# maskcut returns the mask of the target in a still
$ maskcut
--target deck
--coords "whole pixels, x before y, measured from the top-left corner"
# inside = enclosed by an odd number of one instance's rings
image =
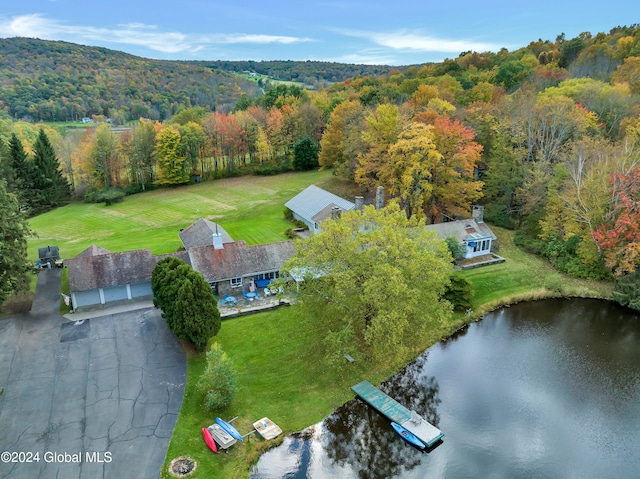
[[[444,435],[439,429],[432,425],[423,418],[414,412],[414,413],[398,402],[384,393],[367,381],[366,380],[351,387],[355,394],[380,413],[392,421],[398,423],[416,436],[429,448],[441,440]]]

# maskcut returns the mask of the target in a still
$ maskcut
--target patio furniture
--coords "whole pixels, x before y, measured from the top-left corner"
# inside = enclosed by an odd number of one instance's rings
[[[248,293],[245,291],[242,292],[242,293],[246,303],[247,302],[253,301],[253,296],[251,296],[249,295],[253,293]]]
[[[232,306],[232,307],[236,305],[237,301],[237,300],[234,296],[226,295],[224,296],[224,300]]]

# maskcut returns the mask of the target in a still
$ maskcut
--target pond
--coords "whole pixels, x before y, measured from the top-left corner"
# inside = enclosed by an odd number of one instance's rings
[[[421,452],[403,442],[393,431],[388,421],[357,399],[348,402],[322,422],[297,435],[286,437],[283,444],[263,454],[251,475],[251,479],[420,478],[478,478],[638,477],[640,467],[640,315],[606,301],[573,299],[530,302],[499,310],[432,347],[402,371],[382,385],[381,389],[409,408],[415,410],[445,433],[444,441],[429,452]]]

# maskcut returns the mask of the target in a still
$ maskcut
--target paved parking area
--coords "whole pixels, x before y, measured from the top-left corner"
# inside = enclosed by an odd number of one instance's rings
[[[0,478],[32,479],[61,478],[158,478],[182,400],[186,375],[186,359],[183,349],[156,309],[151,308],[102,316],[71,323],[58,313],[60,270],[48,270],[40,273],[32,312],[0,320],[0,452],[13,452],[17,462],[0,462]]]

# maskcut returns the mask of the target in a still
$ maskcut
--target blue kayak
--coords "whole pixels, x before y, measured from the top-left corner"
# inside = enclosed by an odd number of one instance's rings
[[[242,441],[242,435],[238,432],[234,426],[218,417],[216,417],[216,421],[219,426],[226,432],[237,440]]]
[[[420,449],[425,449],[426,445],[412,433],[402,426],[394,422],[391,422],[391,425],[397,434],[410,444]]]

